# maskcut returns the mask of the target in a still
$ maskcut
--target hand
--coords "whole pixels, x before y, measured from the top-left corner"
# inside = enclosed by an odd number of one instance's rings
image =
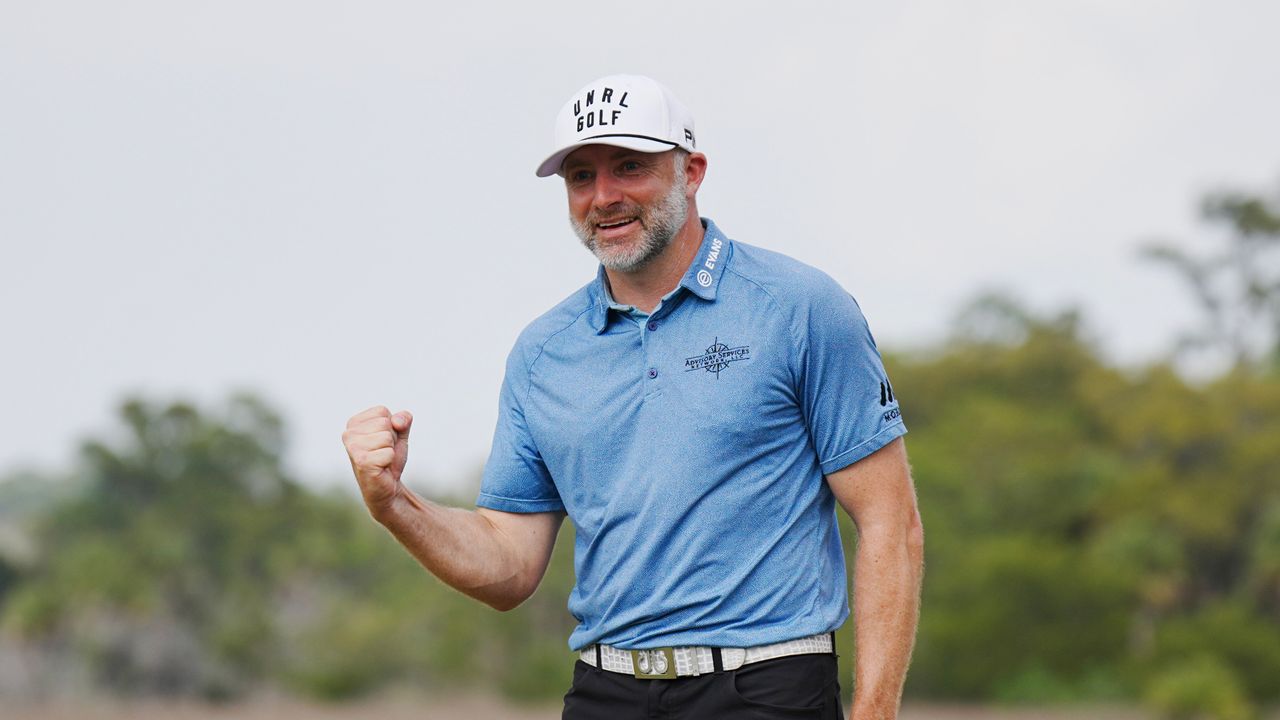
[[[348,422],[343,435],[343,441],[364,500],[371,513],[376,514],[387,507],[402,491],[400,479],[407,461],[408,449],[408,437],[413,417],[407,410],[392,415],[385,406],[376,406],[353,416]]]

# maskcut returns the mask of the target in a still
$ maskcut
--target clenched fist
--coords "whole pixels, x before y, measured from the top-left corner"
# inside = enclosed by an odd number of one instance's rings
[[[408,437],[413,417],[407,410],[393,415],[385,406],[376,406],[353,416],[348,422],[343,435],[343,442],[365,502],[373,515],[387,507],[401,491],[400,479],[407,460],[408,450]]]

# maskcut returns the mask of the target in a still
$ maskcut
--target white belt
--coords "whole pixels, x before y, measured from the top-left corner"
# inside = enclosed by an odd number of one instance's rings
[[[598,646],[601,670],[633,675],[640,679],[670,678],[715,673],[714,651],[712,647],[695,646],[660,648],[644,650],[626,650],[602,644]],[[723,670],[734,670],[748,664],[781,657],[805,654],[834,654],[832,633],[824,633],[784,642],[747,648],[720,648]],[[593,667],[597,666],[597,645],[590,645],[579,651],[580,659]]]

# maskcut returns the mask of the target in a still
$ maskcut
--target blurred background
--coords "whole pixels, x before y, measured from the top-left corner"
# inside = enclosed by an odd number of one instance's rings
[[[710,167],[698,206],[733,238],[782,252],[825,269],[855,295],[869,318],[901,400],[928,539],[923,619],[906,694],[913,707],[966,706],[969,718],[1033,708],[1097,708],[1170,717],[1252,718],[1280,702],[1280,89],[1280,5],[1259,0],[830,3],[654,2],[639,6],[560,3],[89,2],[0,3],[0,364],[0,716],[45,717],[117,701],[240,704],[265,697],[297,699],[319,718],[405,691],[425,717],[534,712],[549,718],[567,686],[571,527],[565,527],[543,588],[516,612],[492,613],[429,578],[363,511],[339,439],[347,417],[375,403],[415,411],[414,448],[405,479],[425,495],[469,507],[491,436],[505,355],[525,323],[594,277],[595,263],[568,229],[562,183],[534,177],[560,104],[590,79],[616,71],[652,74],[692,107]],[[846,627],[839,639],[847,687],[854,642]]]

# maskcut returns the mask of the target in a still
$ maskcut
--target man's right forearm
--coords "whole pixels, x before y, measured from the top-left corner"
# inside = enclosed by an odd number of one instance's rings
[[[563,513],[548,512],[517,514],[485,509],[474,511],[443,507],[420,498],[400,482],[408,457],[408,438],[413,419],[408,410],[393,414],[384,406],[374,406],[350,418],[342,438],[365,503],[371,514],[428,570],[454,588],[499,610],[512,609],[533,593],[546,569]]]
[[[516,549],[521,538],[509,537],[505,531],[479,512],[442,506],[421,498],[405,487],[383,507],[370,512],[427,570],[452,587],[499,610],[508,610],[522,603],[535,589],[545,567],[528,567]]]

